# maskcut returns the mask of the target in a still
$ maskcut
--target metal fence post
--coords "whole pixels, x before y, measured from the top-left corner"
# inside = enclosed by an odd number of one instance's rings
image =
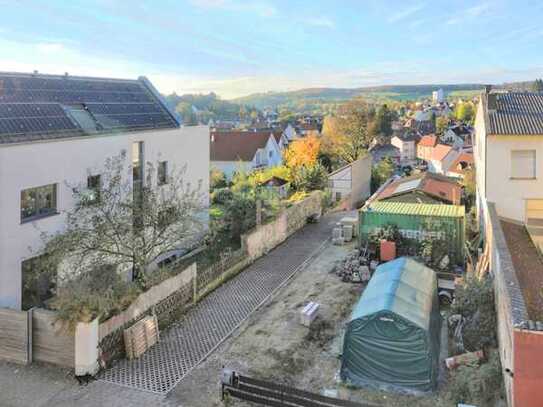
[[[27,311],[27,365],[31,364],[33,361],[33,318],[34,306]]]
[[[195,263],[193,263],[193,273],[192,277],[193,281],[193,303],[197,303],[196,302],[198,298],[198,288],[197,269],[197,264]]]

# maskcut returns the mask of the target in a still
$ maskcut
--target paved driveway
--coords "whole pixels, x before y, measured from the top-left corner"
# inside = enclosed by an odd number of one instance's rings
[[[109,370],[102,372],[98,381],[91,382],[88,386],[78,386],[68,372],[51,367],[38,366],[22,367],[0,362],[0,405],[10,407],[33,406],[37,407],[102,406],[176,406],[176,402],[166,399],[165,395],[222,342],[253,312],[302,267],[318,254],[330,236],[333,226],[345,213],[326,215],[319,223],[306,226],[281,245],[254,263],[236,277],[220,287],[189,311],[185,318],[163,333],[159,344],[139,359],[134,361],[122,361]]]
[[[330,235],[335,222],[340,215],[325,216],[318,224],[308,225],[267,255],[259,259],[236,277],[221,286],[188,312],[185,318],[174,325],[162,335],[159,343],[138,359],[121,361],[111,368],[101,373],[100,379],[110,383],[161,394],[167,393],[194,367],[198,364],[225,339],[278,288],[283,284],[306,262],[319,251]]]

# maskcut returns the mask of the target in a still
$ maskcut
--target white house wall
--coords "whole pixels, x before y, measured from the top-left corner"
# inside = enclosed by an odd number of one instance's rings
[[[499,216],[522,222],[525,222],[525,208],[527,199],[543,199],[543,137],[539,136],[487,136],[486,199],[490,202],[494,202]],[[511,179],[511,150],[536,150],[536,179],[525,180]]]
[[[118,155],[122,150],[126,150],[130,161],[132,142],[144,141],[144,160],[155,165],[159,161],[167,161],[169,170],[186,166],[185,180],[196,186],[200,182],[206,205],[208,204],[209,176],[209,130],[207,125],[168,130],[127,133],[113,135],[99,136],[22,144],[0,146],[0,307],[21,308],[21,262],[38,254],[42,248],[41,231],[52,233],[62,230],[65,224],[65,216],[62,212],[70,209],[73,205],[72,192],[65,183],[73,185],[81,184],[85,185],[90,171],[94,175],[100,173],[106,158]],[[41,186],[49,184],[57,184],[57,208],[60,214],[25,223],[20,222],[21,191],[28,188]]]

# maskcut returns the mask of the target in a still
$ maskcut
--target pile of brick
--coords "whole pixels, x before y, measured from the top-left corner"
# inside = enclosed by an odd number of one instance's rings
[[[350,282],[367,282],[371,278],[370,269],[365,258],[361,256],[361,252],[358,248],[349,253],[345,259],[336,265],[336,273],[343,281]]]

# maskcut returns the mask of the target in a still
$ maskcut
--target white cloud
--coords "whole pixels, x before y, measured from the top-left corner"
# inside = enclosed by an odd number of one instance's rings
[[[241,1],[243,0],[190,0],[190,2],[193,6],[206,9],[219,9],[240,12],[249,12],[265,18],[277,16],[278,12],[277,10],[272,4],[259,0]]]
[[[310,25],[320,27],[331,28],[329,29],[335,28],[335,22],[329,18],[324,16],[319,16],[321,17],[310,17],[302,20],[304,23]]]
[[[423,4],[419,4],[417,5],[411,6],[403,9],[393,14],[388,18],[388,22],[391,23],[395,23],[404,20],[413,15],[422,9],[424,6]]]
[[[462,12],[448,19],[446,22],[447,25],[453,25],[460,24],[467,21],[472,21],[482,16],[486,13],[490,11],[491,8],[489,3],[482,3],[475,6],[468,8]]]
[[[40,43],[36,45],[37,50],[41,53],[48,54],[54,54],[59,53],[65,50],[65,48],[63,44],[59,43]]]

